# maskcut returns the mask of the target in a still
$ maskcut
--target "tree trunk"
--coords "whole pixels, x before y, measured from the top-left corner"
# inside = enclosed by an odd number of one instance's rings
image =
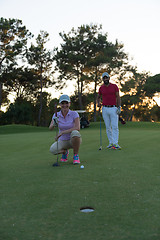
[[[38,120],[38,126],[42,125],[41,124],[41,116],[43,104],[43,92],[42,91],[43,87],[43,83],[42,70],[42,65],[41,67],[41,72],[40,79],[41,87],[40,100],[40,106]]]
[[[83,109],[82,98],[82,91],[81,93],[82,89],[82,84],[80,87],[80,83],[81,83],[78,75],[78,82],[77,80],[78,86],[78,95],[79,109],[82,110]],[[80,89],[81,86],[81,91]]]
[[[83,81],[82,80],[80,81],[81,85],[80,98],[79,103],[80,101],[80,109],[84,110],[83,109],[83,104],[82,100],[83,90]]]
[[[133,121],[132,120],[134,114],[135,108],[136,107],[132,108],[130,119],[129,121]]]
[[[42,106],[42,101],[43,103],[42,99],[43,101],[42,96],[42,89],[41,87],[40,100],[40,106],[38,120],[38,126],[42,125],[41,124],[41,120]]]
[[[96,122],[96,110],[97,96],[97,91],[96,93],[97,85],[97,72],[96,75],[95,83],[94,94],[94,122]]]

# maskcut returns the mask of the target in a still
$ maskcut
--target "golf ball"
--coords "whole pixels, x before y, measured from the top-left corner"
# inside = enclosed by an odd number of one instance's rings
[[[84,165],[81,165],[80,168],[83,169],[84,167]]]

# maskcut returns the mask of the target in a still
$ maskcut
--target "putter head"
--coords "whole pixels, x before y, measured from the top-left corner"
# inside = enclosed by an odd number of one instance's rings
[[[60,166],[57,162],[52,165],[54,167]]]
[[[123,119],[121,122],[122,124],[126,124],[126,123]]]
[[[121,124],[126,124],[125,120],[123,118],[119,117],[119,122],[120,120]]]
[[[102,146],[100,146],[99,150],[102,150]]]

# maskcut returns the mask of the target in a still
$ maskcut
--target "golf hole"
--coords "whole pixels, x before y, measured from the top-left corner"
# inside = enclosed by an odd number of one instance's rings
[[[81,206],[80,211],[85,213],[89,213],[94,211],[94,208],[89,206],[84,206],[86,207],[82,207]]]

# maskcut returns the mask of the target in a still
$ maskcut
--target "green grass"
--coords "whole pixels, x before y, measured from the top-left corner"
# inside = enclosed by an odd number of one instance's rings
[[[0,126],[0,135],[3,134],[11,134],[26,133],[37,132],[41,132],[48,131],[48,128],[40,127],[36,127],[28,125],[16,125],[12,124],[14,125],[8,125]]]
[[[55,132],[48,131],[48,128],[40,128],[28,126],[0,126],[0,217],[1,221],[0,228],[0,239],[5,240],[90,240],[160,240],[160,229],[159,225],[160,219],[159,205],[160,199],[160,180],[159,161],[160,123],[128,123],[125,125],[120,125],[120,143],[122,150],[112,151],[105,148],[108,142],[106,137],[104,123],[102,126],[103,150],[98,152],[99,144],[99,123],[92,123],[90,128],[81,130],[83,141],[80,150],[81,163],[86,167],[83,169],[72,165],[72,149],[70,152],[68,163],[61,163],[59,167],[52,167],[52,163],[56,162],[56,157],[49,153],[49,148],[54,140]],[[95,211],[91,213],[84,213],[80,212],[80,208],[84,206],[90,206],[95,208]]]

